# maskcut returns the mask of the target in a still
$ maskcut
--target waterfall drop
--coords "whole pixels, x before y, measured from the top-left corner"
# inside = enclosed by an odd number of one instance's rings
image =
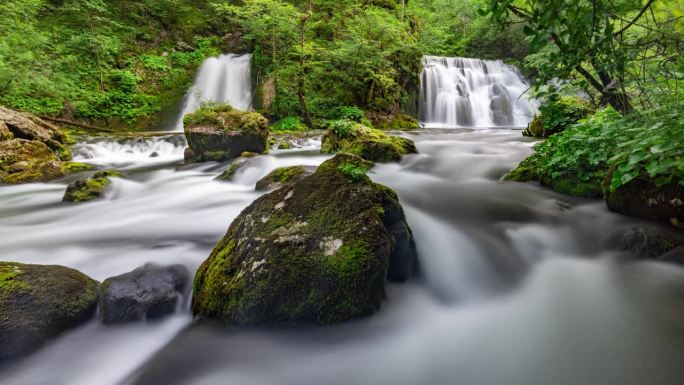
[[[183,116],[197,110],[203,101],[210,101],[226,103],[240,110],[247,110],[251,108],[252,99],[251,80],[251,63],[252,55],[223,54],[217,57],[212,57],[205,60],[200,67],[189,91],[185,95],[182,108],[174,127],[176,131],[183,131]]]
[[[501,60],[493,61],[456,57],[424,56],[422,60],[423,70],[421,77],[420,108],[420,120],[423,125],[429,127],[519,127],[526,126],[532,118],[536,109],[536,103],[525,94],[529,86],[521,75],[516,67],[504,64]]]

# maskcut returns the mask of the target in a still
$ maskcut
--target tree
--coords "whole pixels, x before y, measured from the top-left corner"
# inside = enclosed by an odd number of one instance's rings
[[[568,79],[574,71],[583,77],[583,83],[597,91],[601,96],[601,104],[609,104],[622,113],[629,113],[633,108],[626,90],[625,78],[627,65],[636,56],[624,42],[627,33],[646,13],[652,6],[655,0],[532,0],[528,1],[510,0],[490,0],[488,8],[482,13],[489,13],[496,22],[501,25],[520,22],[525,23],[524,32],[530,38],[532,50],[536,52],[546,50],[545,59],[538,61],[539,74],[536,85],[547,84],[554,78]],[[547,47],[549,43],[555,46],[553,50]]]

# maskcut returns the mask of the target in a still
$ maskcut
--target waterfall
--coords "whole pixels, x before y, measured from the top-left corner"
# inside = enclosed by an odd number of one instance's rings
[[[467,58],[424,56],[422,60],[423,70],[421,77],[420,110],[420,119],[423,126],[438,127],[522,127],[528,124],[536,109],[536,103],[528,98],[525,92],[529,87],[515,66],[507,65],[500,60],[494,61]]]
[[[242,110],[249,110],[252,102],[251,79],[251,54],[240,55],[232,54],[224,54],[217,57],[212,57],[205,60],[200,67],[191,88],[184,97],[182,110],[176,120],[175,131],[183,131],[182,119],[184,115],[197,111],[202,101],[211,101],[227,103],[236,108]]]

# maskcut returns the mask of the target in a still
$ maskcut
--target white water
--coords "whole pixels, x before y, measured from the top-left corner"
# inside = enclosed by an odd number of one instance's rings
[[[608,244],[612,233],[637,222],[607,212],[600,202],[571,199],[528,184],[499,183],[498,178],[528,154],[533,143],[520,137],[518,130],[454,130],[420,132],[413,135],[421,154],[407,157],[399,164],[377,165],[370,177],[397,190],[416,238],[424,277],[408,283],[388,285],[388,299],[379,313],[367,319],[333,327],[286,330],[223,329],[210,325],[192,325],[188,308],[163,322],[110,327],[90,323],[60,337],[27,358],[0,369],[3,385],[233,384],[254,385],[292,384],[465,385],[680,385],[684,376],[684,339],[681,328],[684,311],[684,268],[651,262],[627,263]],[[296,164],[317,165],[327,158],[318,153],[315,141],[297,150],[275,150],[269,155],[252,158],[233,184],[213,180],[228,164],[209,163],[187,166],[182,164],[182,136],[142,140],[93,142],[76,145],[77,160],[124,169],[124,177],[114,179],[112,192],[104,200],[76,205],[60,202],[68,180],[51,183],[0,187],[0,248],[3,260],[73,266],[99,280],[132,270],[148,262],[184,265],[194,272],[240,211],[261,194],[254,191],[255,180],[277,167]]]
[[[536,109],[535,102],[530,100],[526,93],[529,86],[514,66],[506,65],[501,60],[493,61],[455,57],[446,57],[424,56],[422,62],[424,67],[421,76],[420,109],[421,123],[427,127],[525,127],[532,118]]]
[[[206,59],[200,67],[191,88],[187,93],[183,102],[183,106],[174,126],[176,131],[183,131],[182,117],[197,110],[203,101],[209,101],[227,103],[240,110],[250,110],[252,102],[251,81],[251,54],[238,55],[234,54],[224,54],[219,56]]]

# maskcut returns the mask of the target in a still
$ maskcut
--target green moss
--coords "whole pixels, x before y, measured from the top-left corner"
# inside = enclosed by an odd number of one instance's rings
[[[504,178],[504,180],[509,181],[521,182],[538,181],[540,177],[539,172],[539,166],[538,159],[534,156],[530,156],[522,161],[517,168],[508,173]]]
[[[404,155],[418,152],[413,141],[405,138],[395,136],[391,136],[379,130],[374,129],[358,124],[341,124],[338,126],[334,127],[324,136],[320,152],[327,153],[344,152],[359,156],[367,160],[380,162],[399,161]]]
[[[94,200],[102,197],[111,183],[110,177],[118,177],[122,175],[116,170],[104,170],[96,173],[91,177],[71,183],[68,187],[63,198],[63,201],[68,202],[82,202]]]
[[[400,112],[388,119],[378,119],[374,121],[373,126],[374,127],[381,130],[413,130],[419,128],[419,123],[417,119],[409,115],[402,112]]]
[[[0,307],[2,311],[0,317],[0,361],[29,353],[49,338],[63,331],[86,321],[94,314],[99,290],[97,282],[75,270],[59,266],[28,265],[10,262],[0,262]]]
[[[84,163],[78,162],[67,162],[65,165],[69,172],[75,172],[88,171],[96,169],[96,166]]]
[[[396,195],[387,188],[373,183],[366,177],[354,183],[338,167],[343,163],[367,165],[372,163],[348,154],[341,154],[321,165],[315,174],[261,197],[241,213],[231,225],[226,235],[199,269],[195,281],[193,299],[193,311],[198,314],[219,319],[229,324],[270,325],[325,324],[339,322],[370,314],[378,309],[384,297],[384,282],[387,276],[393,249],[398,242],[386,224],[387,218],[403,218]],[[276,172],[274,177],[290,178],[291,170]]]

